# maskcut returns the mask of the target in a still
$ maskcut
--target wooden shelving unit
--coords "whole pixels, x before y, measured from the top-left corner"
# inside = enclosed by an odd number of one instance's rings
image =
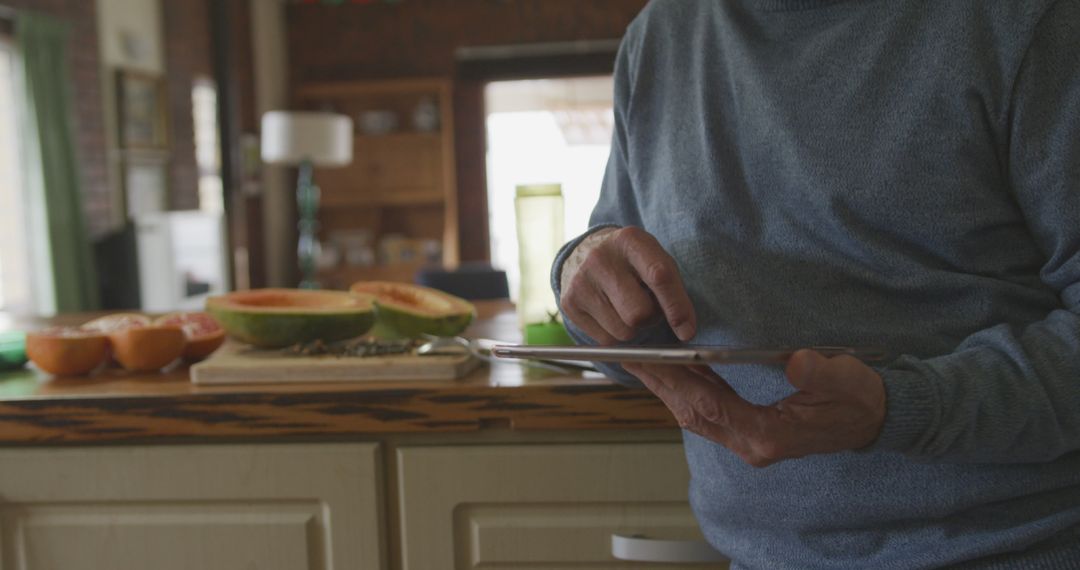
[[[337,169],[316,169],[315,180],[321,190],[320,239],[326,243],[337,231],[368,230],[373,237],[372,246],[378,255],[380,241],[387,236],[402,236],[410,240],[438,240],[442,253],[439,262],[448,267],[456,266],[459,260],[451,82],[441,79],[397,80],[306,84],[294,89],[293,98],[297,108],[308,110],[330,110],[352,116],[355,126],[353,163]],[[357,280],[386,280],[411,281],[415,272],[430,260],[380,260],[373,266],[348,266],[343,260],[340,266],[320,270],[320,278],[327,287],[341,288]],[[368,134],[362,131],[362,114],[367,111],[386,111],[396,114],[398,128],[385,134]],[[426,100],[433,101],[438,109],[439,125],[436,131],[422,131],[415,128],[412,117],[416,107]]]
[[[331,269],[323,270],[321,277],[329,284],[335,284],[339,288],[345,288],[349,284],[357,281],[366,280],[393,281],[411,281],[416,272],[426,265],[422,262],[415,262],[411,263],[381,264],[368,267],[353,267],[345,265]]]

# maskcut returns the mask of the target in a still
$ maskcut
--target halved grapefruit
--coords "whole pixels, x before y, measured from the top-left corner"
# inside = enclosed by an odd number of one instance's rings
[[[28,333],[26,337],[26,355],[41,370],[59,376],[71,376],[88,374],[108,359],[109,342],[106,336],[100,332],[73,327],[55,327],[35,332]]]
[[[97,331],[107,335],[113,358],[125,369],[134,372],[147,372],[161,369],[181,356],[187,343],[186,336],[179,325],[155,325],[148,316],[135,313],[117,313],[95,319],[84,324],[81,328]]]
[[[186,336],[187,342],[182,357],[190,361],[196,361],[204,359],[216,350],[223,344],[225,337],[225,331],[217,321],[206,312],[177,312],[165,315],[154,320],[154,325],[171,325],[180,326]]]
[[[97,331],[107,335],[112,332],[129,328],[149,326],[152,321],[148,316],[136,313],[116,313],[97,318],[83,324],[81,328],[88,330]]]
[[[128,371],[137,372],[147,372],[159,370],[182,356],[187,342],[183,329],[175,325],[152,325],[138,326],[117,330],[108,335],[114,358]]]

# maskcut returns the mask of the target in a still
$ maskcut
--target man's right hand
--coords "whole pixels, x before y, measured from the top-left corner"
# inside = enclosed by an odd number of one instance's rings
[[[633,339],[640,328],[665,319],[680,340],[689,342],[696,334],[696,317],[674,260],[651,234],[637,227],[603,229],[591,234],[577,246],[564,263],[562,272],[560,305],[567,317],[581,330],[603,346]]]

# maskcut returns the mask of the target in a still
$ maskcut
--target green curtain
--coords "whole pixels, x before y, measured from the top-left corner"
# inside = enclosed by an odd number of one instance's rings
[[[55,298],[54,303],[43,303],[58,312],[84,311],[97,309],[99,305],[98,287],[89,238],[86,230],[75,150],[71,112],[69,61],[67,54],[67,27],[60,22],[39,14],[18,12],[15,23],[15,40],[21,60],[25,107],[23,136],[25,140],[26,178],[29,192],[40,194],[28,198],[43,205],[44,231],[32,237],[46,240],[52,284],[36,284],[37,293],[47,295],[50,288]]]

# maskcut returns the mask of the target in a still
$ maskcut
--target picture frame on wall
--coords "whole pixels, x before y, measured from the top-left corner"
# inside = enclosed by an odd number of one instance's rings
[[[116,75],[116,88],[118,136],[120,149],[166,150],[168,144],[167,133],[167,106],[164,79],[159,75],[129,70],[117,70]]]

